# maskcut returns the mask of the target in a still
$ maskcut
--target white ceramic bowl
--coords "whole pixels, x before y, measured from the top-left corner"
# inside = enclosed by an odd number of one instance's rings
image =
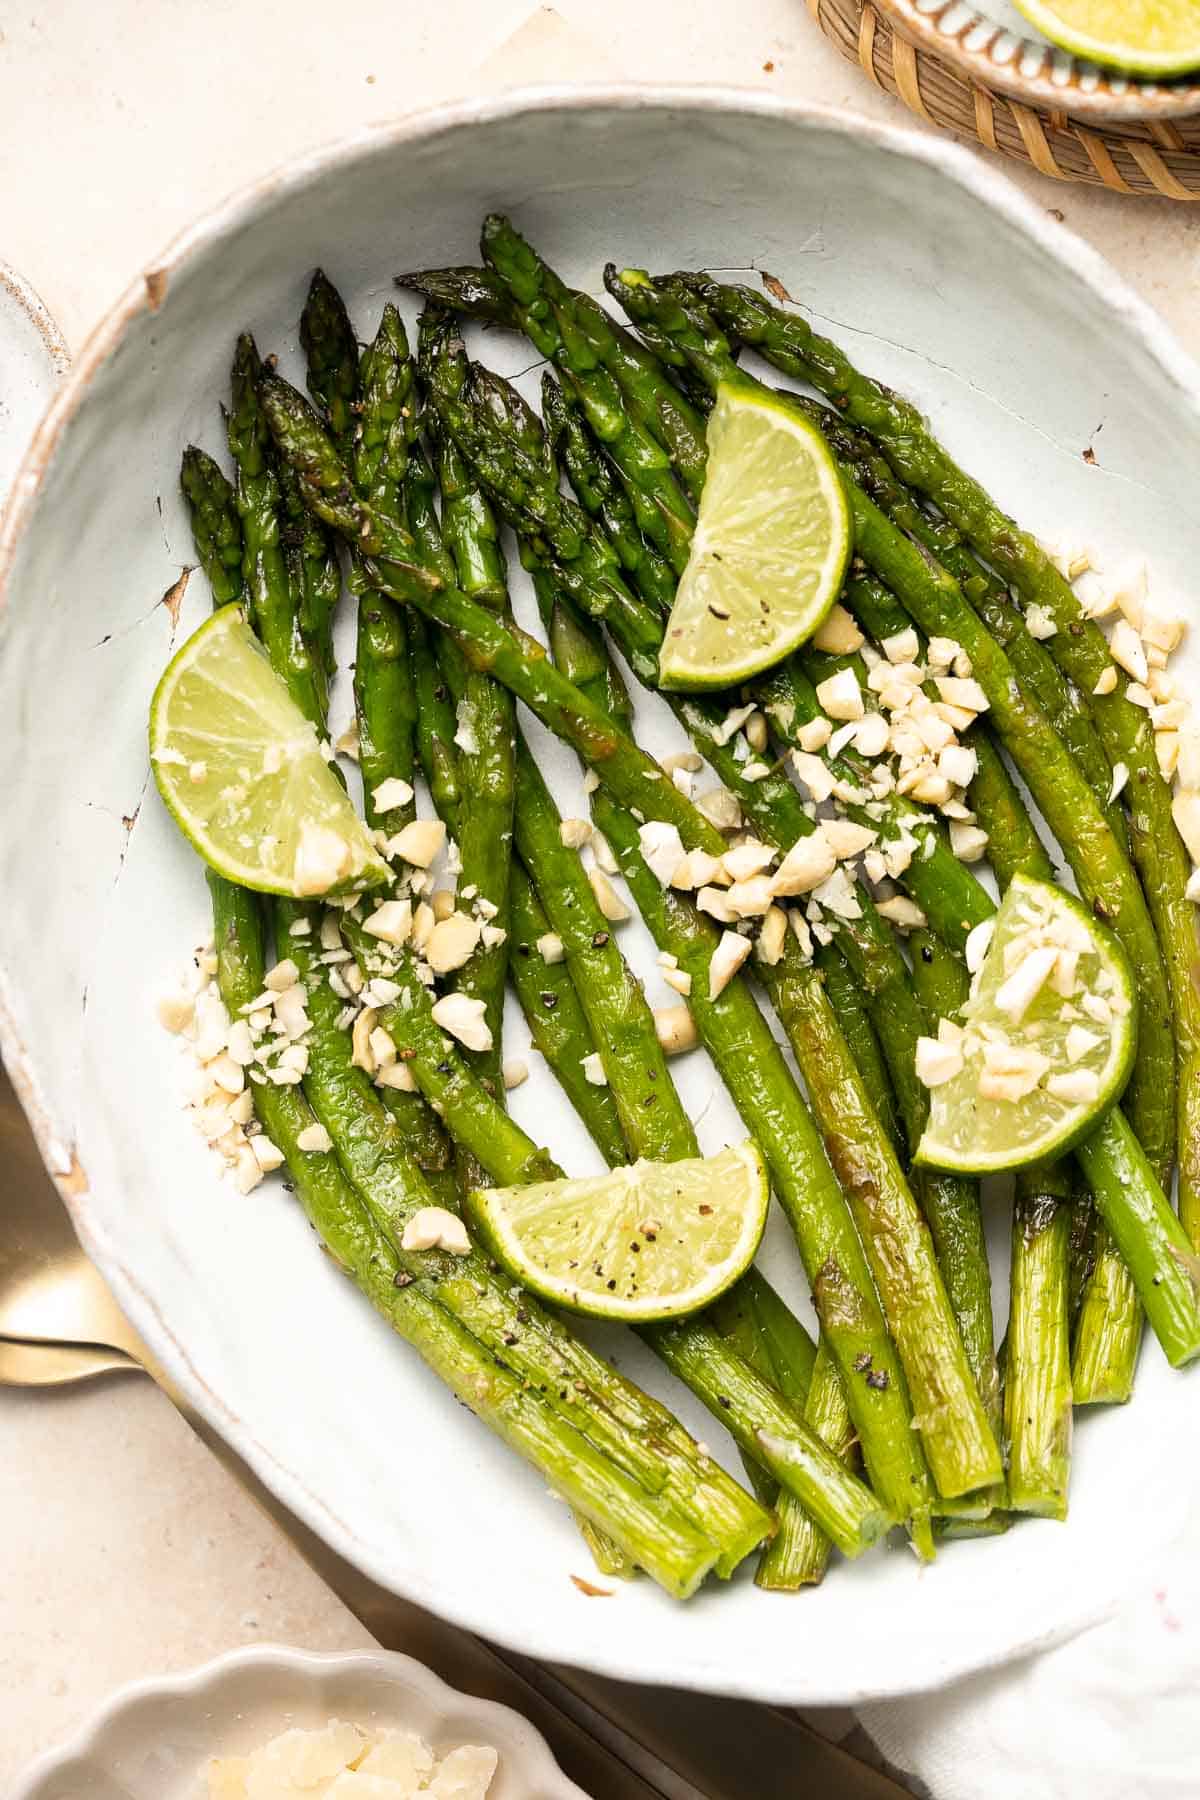
[[[291,1727],[315,1729],[334,1717],[360,1725],[412,1729],[440,1756],[463,1742],[492,1745],[500,1755],[488,1800],[588,1800],[581,1789],[561,1772],[541,1734],[507,1706],[459,1693],[418,1661],[390,1652],[319,1655],[280,1646],[258,1646],[226,1654],[188,1674],[144,1680],[122,1687],[68,1745],[39,1759],[17,1783],[8,1800],[205,1800],[205,1770],[213,1756],[245,1754]]]
[[[1073,1632],[1102,1613],[1130,1574],[1129,1558],[1167,1532],[1188,1496],[1188,1437],[1177,1430],[1180,1383],[1148,1346],[1134,1405],[1081,1421],[1069,1521],[949,1549],[924,1571],[900,1548],[834,1570],[821,1588],[790,1601],[759,1594],[746,1574],[679,1607],[643,1580],[590,1599],[568,1577],[589,1570],[566,1508],[441,1389],[336,1273],[277,1180],[244,1200],[218,1179],[180,1109],[178,1059],[154,1019],[154,1002],[208,926],[201,871],[158,803],[146,768],[145,706],[172,643],[205,615],[204,582],[194,581],[177,626],[159,602],[193,552],[177,489],[178,455],[190,437],[215,448],[234,329],[247,325],[297,373],[296,322],[311,266],[326,264],[366,332],[400,268],[472,258],[483,212],[507,206],[569,279],[597,290],[602,261],[770,269],[875,372],[916,396],[950,444],[1034,530],[1077,533],[1109,558],[1152,549],[1155,592],[1185,604],[1199,559],[1200,384],[1166,330],[1097,257],[984,164],[948,144],[730,91],[621,88],[512,94],[404,121],[298,163],[196,227],[133,286],[89,343],[35,441],[0,533],[6,611],[0,632],[0,763],[8,773],[0,848],[0,1012],[5,1057],[83,1239],[167,1372],[290,1507],[372,1577],[442,1615],[530,1654],[622,1676],[782,1701],[842,1701],[929,1686]],[[577,1170],[595,1166],[550,1082],[532,1080],[513,1095],[514,1112]],[[740,1127],[702,1055],[675,1065],[707,1149],[730,1140]],[[692,1427],[730,1455],[706,1415],[628,1338],[603,1338],[634,1375],[669,1396]],[[798,1261],[777,1219],[766,1244],[767,1269],[804,1305]],[[578,771],[533,736],[567,807],[582,809]],[[638,723],[652,749],[675,741],[663,708],[642,703]],[[649,983],[657,980],[647,938],[631,924],[621,940]],[[515,371],[533,361],[526,347],[493,332],[487,350]],[[996,1216],[997,1279],[1004,1294],[1006,1227]]]

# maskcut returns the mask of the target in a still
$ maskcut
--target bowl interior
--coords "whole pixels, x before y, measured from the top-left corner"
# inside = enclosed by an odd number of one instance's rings
[[[1003,181],[947,147],[731,95],[636,91],[510,99],[412,122],[262,185],[164,263],[154,311],[135,293],[123,324],[83,358],[64,405],[39,442],[39,491],[27,473],[0,627],[0,751],[10,774],[0,861],[5,1047],[83,1234],[137,1325],[174,1375],[288,1504],[373,1576],[440,1613],[526,1651],[623,1675],[782,1700],[841,1700],[926,1686],[1077,1628],[1102,1610],[1128,1572],[1110,1553],[1113,1528],[1163,1535],[1178,1508],[1178,1435],[1164,1424],[1175,1387],[1155,1348],[1146,1350],[1136,1404],[1081,1423],[1069,1525],[1031,1524],[995,1540],[952,1548],[924,1571],[902,1549],[869,1558],[791,1604],[759,1595],[746,1576],[678,1608],[643,1581],[589,1599],[569,1579],[590,1569],[564,1506],[457,1407],[321,1256],[289,1196],[274,1182],[244,1200],[219,1179],[181,1111],[179,1060],[154,1019],[154,1003],[208,930],[201,871],[160,807],[146,766],[146,703],[171,647],[205,615],[207,585],[194,577],[177,618],[162,600],[192,556],[176,475],[185,442],[221,446],[219,411],[235,331],[246,326],[297,375],[296,322],[312,265],[327,267],[367,336],[399,269],[473,258],[483,212],[505,207],[571,281],[598,292],[602,262],[770,271],[871,370],[915,396],[949,443],[1033,529],[1094,543],[1103,562],[1149,554],[1154,590],[1184,605],[1200,545],[1192,487],[1200,430],[1193,373],[1099,261],[1016,199]],[[577,1170],[595,1163],[550,1082],[537,1080],[514,1096],[514,1109]],[[676,1065],[708,1148],[731,1139],[739,1126],[702,1055]],[[776,1220],[768,1244],[768,1269],[799,1297],[799,1267]],[[630,1339],[611,1339],[612,1352],[640,1379],[665,1392],[658,1369]],[[583,805],[575,770],[534,734],[571,812]],[[487,353],[508,370],[529,369],[532,353],[494,333]],[[647,703],[640,721],[651,749],[673,742],[672,727]],[[678,1390],[670,1399],[703,1436],[719,1435]],[[630,929],[630,954],[651,979],[649,941]]]

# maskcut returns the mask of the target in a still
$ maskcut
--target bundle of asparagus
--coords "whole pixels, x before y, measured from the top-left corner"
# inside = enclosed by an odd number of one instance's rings
[[[318,271],[301,322],[312,404],[239,339],[227,426],[235,483],[194,446],[182,464],[196,547],[218,607],[239,600],[299,711],[325,733],[341,540],[358,614],[353,698],[367,822],[397,876],[376,908],[260,898],[210,872],[220,993],[234,1020],[262,998],[269,930],[303,992],[305,1058],[291,1081],[252,1077],[254,1114],[332,1255],[456,1393],[569,1500],[602,1568],[642,1568],[679,1597],[760,1547],[759,1583],[789,1590],[822,1579],[831,1545],[853,1557],[902,1524],[922,1557],[944,1536],[1001,1530],[1021,1512],[1066,1517],[1072,1405],[1130,1397],[1144,1313],[1174,1364],[1200,1354],[1192,1246],[1165,1198],[1178,1157],[1183,1225],[1200,1220],[1199,1013],[1190,872],[1146,713],[1109,677],[1109,645],[1045,555],[938,446],[913,408],[858,373],[793,311],[700,276],[605,272],[636,333],[556,276],[503,217],[484,224],[484,265],[401,277],[425,299],[415,359],[394,304],[361,354],[341,297]],[[663,1051],[703,1043],[761,1152],[800,1253],[820,1329],[817,1343],[754,1268],[703,1314],[639,1328],[651,1351],[730,1430],[756,1496],[751,1498],[676,1420],[472,1246],[456,1215],[472,1190],[557,1178],[556,1162],[506,1113],[502,1002],[510,977],[532,1037],[608,1164],[694,1157],[698,1144]],[[985,845],[1002,891],[1017,877],[1053,878],[1011,759],[1088,900],[1112,926],[1142,982],[1136,1062],[1128,1091],[1066,1159],[1021,1169],[1015,1190],[1009,1329],[997,1352],[978,1180],[914,1161],[930,1122],[920,1060],[934,1021],[954,1025],[996,907],[972,866]],[[639,747],[609,638],[639,681],[657,689],[667,617],[690,561],[708,462],[707,416],[724,383],[752,381],[735,359],[744,345],[835,403],[784,397],[830,444],[853,516],[855,557],[836,611],[812,642],[735,693],[667,695],[692,748],[661,767]],[[949,642],[981,704],[963,712],[962,794],[899,794],[872,766],[889,729],[833,733],[831,697],[904,660],[938,701],[937,647]],[[466,355],[461,317],[523,331],[546,360],[540,420],[515,389]],[[518,699],[582,758],[593,821],[563,821],[515,719]],[[653,1013],[613,936],[627,909],[608,877],[621,873],[685,1007],[669,1025]],[[547,646],[514,624],[500,527],[510,527],[537,600]],[[445,832],[456,848],[457,897],[424,874]],[[750,982],[753,970],[805,1080],[802,1094]],[[419,771],[441,822],[417,821],[412,801]],[[694,802],[691,773],[705,762],[721,785]]]

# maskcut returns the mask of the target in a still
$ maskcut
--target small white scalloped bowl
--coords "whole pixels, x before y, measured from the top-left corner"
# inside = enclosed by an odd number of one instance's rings
[[[142,1680],[122,1687],[64,1748],[41,1756],[18,1781],[8,1800],[206,1800],[206,1769],[213,1756],[245,1754],[291,1727],[315,1729],[335,1717],[364,1726],[413,1729],[440,1755],[463,1743],[488,1744],[500,1753],[488,1800],[589,1800],[560,1770],[543,1738],[528,1721],[504,1705],[460,1693],[415,1660],[389,1651],[320,1655],[279,1646],[262,1646],[230,1652],[187,1674]]]

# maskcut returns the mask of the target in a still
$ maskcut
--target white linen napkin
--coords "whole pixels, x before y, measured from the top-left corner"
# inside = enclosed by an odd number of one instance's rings
[[[1200,1793],[1200,1508],[1193,1504],[1181,1530],[1138,1571],[1126,1597],[1103,1622],[1060,1647],[966,1680],[930,1694],[860,1707],[862,1724],[891,1763],[923,1784],[934,1800],[1144,1800],[1195,1800]],[[1127,1545],[1116,1537],[1111,1553],[1125,1555]]]

